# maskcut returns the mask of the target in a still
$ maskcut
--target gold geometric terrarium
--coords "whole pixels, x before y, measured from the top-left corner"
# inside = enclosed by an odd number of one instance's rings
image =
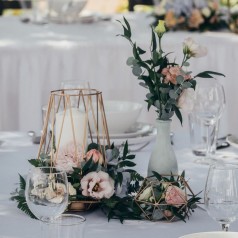
[[[38,155],[38,159],[48,164],[66,172],[67,172],[69,181],[71,183],[70,179],[71,174],[76,173],[78,174],[77,183],[80,183],[80,179],[84,173],[85,165],[92,160],[96,163],[94,160],[95,158],[92,154],[88,155],[88,146],[97,145],[97,151],[91,150],[95,153],[100,153],[100,159],[98,162],[102,167],[106,167],[105,150],[106,146],[110,146],[110,142],[107,125],[103,102],[102,93],[94,89],[63,89],[61,90],[52,91],[48,105],[48,109],[45,118],[43,130]],[[83,201],[79,199],[75,193],[75,197],[67,209],[74,211],[83,211],[93,208],[100,201],[93,199],[84,198]],[[72,189],[76,191],[73,187]]]
[[[159,179],[154,176],[149,177],[144,180],[140,189],[135,199],[136,203],[142,211],[145,218],[151,221],[166,221],[170,222],[182,219],[183,220],[189,216],[190,211],[191,207],[197,200],[195,196],[187,183],[182,176],[176,175],[172,175],[169,180],[167,176]]]
[[[41,154],[49,155],[53,165],[57,165],[60,160],[67,159],[67,161],[61,161],[61,163],[67,163],[69,166],[80,167],[82,160],[85,156],[86,149],[88,144],[93,142],[97,143],[103,152],[106,145],[110,146],[110,142],[103,102],[102,93],[94,89],[63,89],[61,90],[52,91],[48,105],[48,109],[45,118],[43,130],[38,155],[39,159]]]

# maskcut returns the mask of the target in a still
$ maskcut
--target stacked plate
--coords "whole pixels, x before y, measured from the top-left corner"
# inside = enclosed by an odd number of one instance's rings
[[[127,140],[129,145],[144,144],[148,143],[156,137],[156,128],[150,124],[141,122],[136,122],[131,128],[124,133],[110,133],[110,139],[112,144],[113,141],[115,145],[118,146],[125,142]]]

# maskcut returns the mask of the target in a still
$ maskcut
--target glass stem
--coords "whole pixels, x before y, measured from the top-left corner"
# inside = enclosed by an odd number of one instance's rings
[[[206,156],[209,160],[211,157],[211,145],[210,130],[210,125],[206,125],[207,132],[206,130],[207,134],[207,139],[206,152]]]
[[[229,226],[229,224],[222,224],[222,231],[228,232]]]

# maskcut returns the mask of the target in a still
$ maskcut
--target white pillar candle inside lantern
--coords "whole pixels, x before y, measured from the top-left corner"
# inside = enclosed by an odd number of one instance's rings
[[[86,113],[79,110],[80,109],[74,108],[70,108],[65,111],[63,111],[56,113],[55,129],[56,147],[59,144],[60,147],[67,145],[70,143],[74,143],[74,134],[75,136],[75,142],[77,146],[80,145],[85,148],[86,147],[87,137],[87,122],[84,120],[87,120]]]

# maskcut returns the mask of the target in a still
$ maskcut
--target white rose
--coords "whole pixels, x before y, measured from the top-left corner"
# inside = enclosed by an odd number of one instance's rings
[[[69,181],[68,185],[69,195],[73,195],[72,196],[76,195],[76,190]]]
[[[152,195],[152,188],[151,187],[147,187],[147,188],[143,190],[143,191],[140,195],[138,199],[141,201],[148,201],[149,199]]]
[[[181,94],[178,100],[178,104],[179,108],[181,108],[183,111],[188,112],[192,111],[193,109],[194,103],[195,93],[194,89],[190,88],[186,89],[184,89],[184,90]]]
[[[186,38],[183,43],[183,52],[191,57],[195,57],[196,58],[205,56],[207,53],[207,48],[202,46],[198,44],[190,37],[188,38]]]
[[[208,18],[208,16],[209,18],[211,14],[211,10],[207,7],[204,7],[201,12],[202,12],[203,15]]]

